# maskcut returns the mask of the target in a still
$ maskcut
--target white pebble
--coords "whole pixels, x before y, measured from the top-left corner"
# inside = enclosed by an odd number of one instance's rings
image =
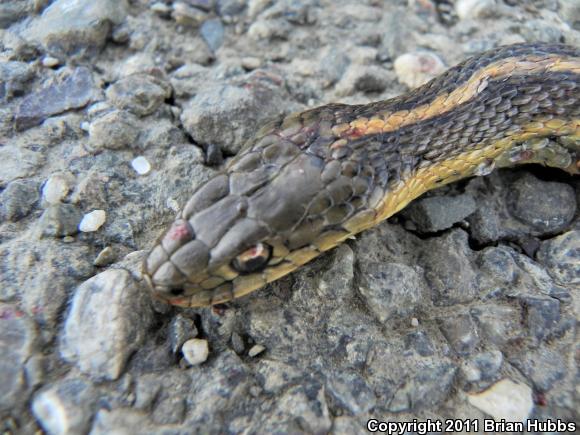
[[[493,12],[497,6],[495,0],[460,0],[455,4],[456,13],[460,19],[484,18],[490,16]]]
[[[56,174],[49,177],[45,183],[42,189],[42,196],[44,201],[50,204],[58,204],[66,197],[70,190],[70,186],[69,181],[65,175],[61,174]]]
[[[534,406],[531,388],[524,384],[519,384],[507,379],[503,379],[488,389],[478,394],[467,395],[469,403],[485,413],[490,415],[497,421],[504,419],[509,422],[523,422],[530,414]]]
[[[148,160],[143,156],[138,156],[131,161],[131,164],[133,168],[138,174],[143,175],[144,175],[150,172],[151,168],[151,166]]]
[[[417,318],[413,317],[411,320],[411,326],[414,327],[418,327],[419,325],[419,320]]]
[[[206,361],[208,357],[209,353],[209,349],[207,340],[194,338],[186,341],[183,345],[181,349],[185,359],[190,365],[197,365],[202,363]]]
[[[394,68],[399,81],[412,88],[422,85],[445,70],[445,66],[441,59],[433,53],[423,52],[416,52],[414,53],[407,53],[400,56],[394,61]]]
[[[60,64],[60,60],[54,57],[49,56],[45,56],[42,60],[42,65],[45,67],[51,68],[56,66]]]
[[[82,232],[92,232],[96,231],[105,223],[106,219],[106,212],[103,210],[96,210],[84,215],[79,225],[79,230]]]
[[[249,349],[248,354],[250,357],[254,357],[258,355],[263,352],[266,348],[266,347],[260,344],[256,344]]]

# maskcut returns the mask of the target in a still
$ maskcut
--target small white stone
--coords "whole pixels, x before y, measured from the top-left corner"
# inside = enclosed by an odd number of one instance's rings
[[[181,349],[185,359],[190,365],[197,365],[202,363],[206,361],[208,357],[209,353],[209,349],[207,340],[194,338],[186,341],[183,345]]]
[[[162,2],[154,2],[150,7],[151,10],[156,13],[163,16],[168,15],[170,14],[171,10],[170,6],[169,6]]]
[[[60,64],[60,60],[56,58],[49,56],[45,56],[42,60],[42,65],[45,67],[51,68],[59,65]]]
[[[42,189],[42,196],[44,201],[50,204],[58,204],[66,197],[70,190],[70,186],[68,178],[63,174],[54,174],[48,178],[44,185]]]
[[[411,320],[411,326],[414,327],[418,327],[419,325],[419,320],[417,318],[413,317]]]
[[[468,400],[470,404],[487,414],[491,416],[497,421],[504,420],[510,422],[522,422],[528,417],[532,410],[534,405],[532,397],[532,392],[531,388],[524,384],[518,384],[509,379],[503,379],[481,393],[468,395]]]
[[[84,215],[79,225],[79,230],[82,232],[92,232],[96,231],[105,223],[106,219],[106,212],[103,210],[96,210]]]
[[[394,61],[394,68],[399,81],[412,88],[419,86],[425,83],[429,80],[443,72],[446,68],[443,62],[439,57],[432,53],[426,52],[417,52],[413,53],[407,53],[400,56]]]
[[[455,8],[456,12],[459,18],[463,20],[465,19],[482,18],[490,16],[495,9],[497,5],[495,0],[460,0],[456,3]]]
[[[266,347],[260,344],[256,344],[250,348],[248,352],[248,354],[250,357],[254,357],[258,355],[263,352],[266,348]]]
[[[143,156],[139,156],[137,157],[131,161],[131,164],[133,168],[138,174],[143,175],[144,175],[150,172],[151,168],[151,166],[148,160]]]

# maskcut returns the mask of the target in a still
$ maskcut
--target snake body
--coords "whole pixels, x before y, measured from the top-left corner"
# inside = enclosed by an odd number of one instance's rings
[[[251,292],[285,275],[352,236],[388,218],[424,192],[461,178],[489,173],[495,167],[534,162],[561,168],[572,174],[579,173],[580,141],[580,49],[563,45],[535,43],[501,47],[468,59],[426,84],[400,97],[363,105],[331,104],[283,117],[265,125],[222,172],[197,189],[172,225],[160,238],[145,260],[144,276],[156,296],[179,306],[203,306],[224,302]]]

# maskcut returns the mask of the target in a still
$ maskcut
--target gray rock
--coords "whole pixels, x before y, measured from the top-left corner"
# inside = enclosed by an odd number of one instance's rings
[[[114,25],[118,25],[124,20],[128,10],[127,0],[103,0],[96,3],[90,0],[57,0],[44,10],[41,16],[33,20],[24,30],[22,34],[26,39],[40,43],[50,52],[57,57],[64,57],[74,55],[94,54],[101,48]]]
[[[65,359],[76,364],[82,372],[97,380],[114,380],[120,376],[128,358],[140,345],[151,319],[150,310],[146,293],[139,289],[129,273],[123,270],[107,270],[90,279],[77,288],[70,311],[66,319],[60,350]]]
[[[186,0],[188,4],[192,6],[193,7],[203,10],[207,12],[211,11],[215,6],[215,0]]]
[[[475,326],[471,317],[468,313],[459,313],[453,315],[439,318],[439,321],[442,332],[446,339],[457,354],[461,356],[466,356],[471,354],[479,343],[479,338]]]
[[[228,153],[236,153],[245,141],[254,135],[256,130],[268,119],[279,114],[282,107],[287,107],[287,103],[283,97],[283,93],[276,81],[272,81],[262,72],[262,76],[258,74],[247,78],[245,86],[225,85],[200,91],[186,106],[181,116],[181,120],[186,130],[197,143],[204,144],[215,144]],[[227,129],[222,127],[228,125]]]
[[[403,215],[413,221],[416,225],[418,230],[425,233],[441,231],[450,228],[455,224],[460,222],[474,212],[476,208],[475,202],[472,196],[468,194],[453,196],[436,196],[420,199],[414,202],[403,211]]]
[[[473,253],[469,247],[467,233],[459,229],[454,229],[441,237],[429,240],[420,256],[425,270],[425,280],[433,291],[432,298],[435,305],[450,305],[470,302],[477,297],[479,287],[477,281],[477,275],[472,262]]]
[[[530,333],[536,340],[540,341],[546,339],[549,335],[558,325],[561,319],[560,310],[560,303],[557,299],[549,298],[527,297],[522,300],[525,311],[525,319]]]
[[[461,370],[462,376],[466,382],[476,384],[478,390],[488,387],[491,383],[495,382],[500,375],[500,370],[503,363],[503,355],[500,351],[494,350],[496,351],[483,352],[476,354],[462,365]]]
[[[3,2],[0,6],[0,28],[4,29],[9,27],[10,25],[24,17],[31,12],[34,7],[34,1],[10,1],[8,2]]]
[[[139,427],[139,431],[153,433],[155,429],[150,420],[147,412],[139,411],[128,408],[121,408],[110,410],[101,407],[96,414],[94,420],[90,433],[92,435],[105,435],[113,433],[126,434],[134,433],[135,429]]]
[[[50,205],[43,213],[38,223],[42,235],[49,237],[61,237],[73,235],[79,231],[78,227],[83,215],[81,211],[75,205],[71,204],[62,203]]]
[[[548,272],[555,280],[564,285],[568,284],[575,285],[580,284],[580,231],[575,230],[563,234],[554,238],[543,242],[538,252],[538,260],[547,267]]]
[[[338,406],[345,409],[354,415],[365,413],[370,411],[376,406],[376,398],[372,390],[368,385],[364,378],[356,372],[352,371],[346,371],[344,372],[339,372],[327,375],[326,386],[327,391]]]
[[[13,180],[0,194],[0,222],[4,220],[17,221],[29,214],[33,209],[39,198],[39,183],[33,180]]]
[[[386,323],[394,317],[407,317],[416,311],[420,303],[428,298],[426,285],[422,277],[422,270],[397,263],[360,262],[361,277],[358,289],[369,309],[381,323]]]
[[[540,234],[553,233],[561,231],[569,225],[573,218],[576,210],[576,201],[574,189],[569,185],[562,183],[541,181],[530,174],[526,174],[515,182],[509,192],[507,199],[507,206],[514,217],[535,230]]]
[[[219,19],[211,19],[205,21],[202,25],[200,29],[200,33],[202,37],[207,44],[210,49],[214,52],[218,50],[222,45],[224,40],[225,30],[221,20]]]
[[[34,68],[29,64],[25,62],[13,61],[0,61],[0,101],[6,102],[16,96],[23,94],[27,86],[34,76]]]
[[[115,110],[95,119],[89,126],[89,143],[96,150],[104,148],[113,149],[121,149],[127,147],[136,147],[139,133],[139,123],[137,118],[130,113],[122,110]]]
[[[510,343],[520,341],[526,337],[526,334],[521,323],[521,310],[509,306],[505,306],[489,304],[487,305],[479,305],[472,308],[470,313],[476,322],[484,338],[494,344],[502,348],[509,348]]]
[[[89,429],[92,417],[92,409],[98,398],[97,392],[91,384],[81,379],[69,379],[64,381],[55,383],[35,394],[32,403],[32,411],[35,417],[46,432],[52,434],[61,434],[84,433]]]
[[[554,387],[555,383],[562,379],[566,376],[568,371],[564,359],[566,352],[552,350],[541,347],[535,350],[527,349],[525,351],[509,357],[509,361],[523,373],[532,382],[536,389],[543,393],[549,391]]]
[[[480,244],[488,244],[502,239],[519,240],[529,236],[546,236],[562,230],[569,225],[576,209],[576,201],[573,190],[567,184],[541,181],[530,175],[518,176],[504,170],[500,170],[487,177],[478,177],[469,182],[467,190],[474,198],[478,208],[469,218],[471,236]]]
[[[392,412],[413,411],[432,406],[446,399],[450,392],[457,370],[454,365],[447,363],[435,363],[435,364],[422,367],[417,374],[400,383],[401,387],[396,390],[394,395],[388,406],[388,410]]]
[[[560,6],[559,15],[576,30],[580,30],[580,5],[577,1],[573,0],[560,0]]]
[[[48,117],[62,113],[69,110],[81,108],[94,101],[100,99],[100,92],[95,84],[90,70],[84,67],[79,67],[66,73],[62,73],[57,80],[47,85],[38,91],[25,97],[20,104],[15,115],[16,129],[23,130],[32,127],[41,123]]]
[[[417,354],[424,357],[434,355],[435,352],[432,340],[424,331],[418,331],[409,333],[405,337],[405,348],[410,349],[416,350]]]
[[[196,28],[198,27],[207,19],[208,15],[205,11],[189,6],[186,2],[177,2],[173,3],[172,8],[172,17],[175,21],[177,23],[181,25]]]
[[[347,96],[355,94],[357,92],[371,93],[372,92],[383,92],[389,83],[388,78],[388,74],[383,68],[372,65],[366,65],[352,64],[347,69],[341,80],[337,85],[337,93],[342,96]]]
[[[25,238],[24,240],[14,240],[0,244],[0,296],[4,300],[17,298],[21,303],[21,307],[43,327],[43,332],[48,339],[57,332],[53,328],[61,320],[63,308],[71,289],[81,280],[91,276],[93,268],[90,262],[91,255],[89,247],[70,244],[63,244],[60,240],[50,239],[30,240]]]
[[[332,423],[326,401],[324,388],[315,381],[308,379],[304,384],[293,387],[283,393],[276,401],[272,409],[264,413],[259,420],[253,422],[248,431],[252,432],[275,433],[306,433],[321,434],[326,433],[330,430]]]
[[[234,16],[239,15],[245,10],[246,6],[246,1],[242,0],[217,0],[217,11],[220,16]]]
[[[37,331],[33,321],[14,305],[0,303],[0,411],[10,411],[23,404],[26,399],[27,383],[25,377],[25,363],[32,355],[37,345]]]
[[[135,74],[124,78],[116,82],[107,89],[106,94],[108,100],[116,107],[121,110],[126,110],[138,116],[142,117],[150,114],[157,110],[171,94],[171,88],[166,82],[153,76],[144,74]]]
[[[193,321],[179,313],[170,323],[168,332],[171,350],[174,354],[179,352],[184,342],[190,339],[194,338],[198,335],[198,331]]]
[[[4,146],[0,146],[0,187],[4,187],[10,182],[17,179],[29,177],[36,173],[39,167],[43,165],[46,161],[45,150],[43,147],[26,146],[18,146],[18,144],[8,144]]]

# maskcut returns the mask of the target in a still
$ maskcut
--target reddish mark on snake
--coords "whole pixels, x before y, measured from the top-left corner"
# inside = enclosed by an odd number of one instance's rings
[[[183,221],[174,223],[168,232],[167,235],[168,238],[179,241],[189,239],[192,237],[192,232],[188,223]]]

